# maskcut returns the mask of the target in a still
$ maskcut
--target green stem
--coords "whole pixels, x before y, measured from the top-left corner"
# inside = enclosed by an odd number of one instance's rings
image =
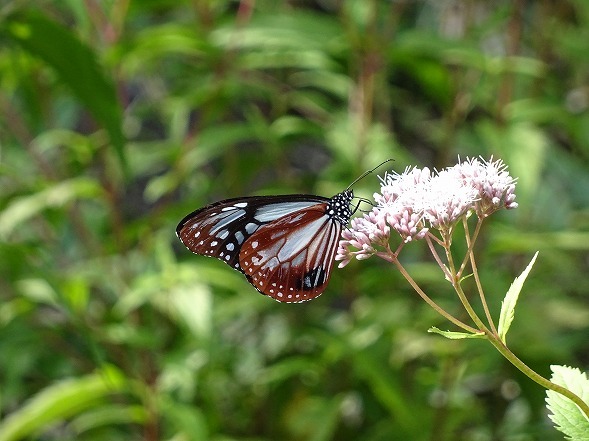
[[[452,276],[449,271],[448,267],[443,263],[431,239],[441,242],[441,241],[430,233],[429,232],[425,239],[436,262],[443,272],[447,280],[452,280]]]
[[[400,272],[423,300],[442,316],[464,330],[470,333],[478,333],[480,331],[469,326],[464,323],[447,312],[431,299],[419,286],[406,270],[389,248],[388,252],[380,252],[375,255],[394,264]]]
[[[488,328],[485,325],[475,312],[473,308],[461,287],[458,280],[453,280],[452,282],[460,300],[467,312],[470,317],[479,329],[480,331],[484,331],[485,333],[489,332]]]
[[[473,275],[477,288],[482,306],[489,325],[493,333],[497,334],[496,328],[489,310],[483,288],[479,276],[473,249],[476,240],[480,231],[482,223],[482,219],[480,217],[475,228],[472,239],[469,234],[468,226],[466,217],[464,217],[463,221],[465,232],[466,241],[468,246],[468,253],[458,273],[458,277],[460,278],[468,257],[470,259]]]
[[[459,278],[457,275],[452,255],[450,251],[449,241],[447,246],[444,247],[446,253],[446,257],[448,264],[449,269],[451,273],[451,278],[450,280],[460,300],[468,314],[473,321],[479,329],[481,331],[487,332],[489,328],[487,328],[474,310],[467,297],[461,287]]]
[[[462,219],[464,229],[468,248],[461,265],[458,271],[458,276],[461,277],[464,270],[466,266],[474,252],[474,245],[477,239],[481,229],[482,223],[482,219],[479,218],[475,227],[474,234],[473,232],[472,238],[469,233],[468,220],[468,216],[463,216]]]
[[[586,416],[589,420],[589,404],[585,403],[582,399],[571,391],[562,386],[556,384],[548,380],[537,373],[528,366],[513,353],[500,339],[497,334],[495,334],[489,331],[485,331],[488,339],[502,355],[524,374],[533,381],[545,388],[561,394],[575,403]]]

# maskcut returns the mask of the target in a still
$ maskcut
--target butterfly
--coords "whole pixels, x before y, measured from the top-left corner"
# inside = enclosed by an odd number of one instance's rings
[[[351,202],[354,196],[352,190],[348,189],[330,198],[302,194],[275,196],[259,196],[235,198],[212,203],[189,214],[178,225],[175,232],[183,244],[193,253],[220,259],[233,268],[243,273],[249,282],[260,292],[282,302],[301,302],[311,300],[323,293],[329,281],[341,231],[348,223],[352,215]]]
[[[383,164],[392,160],[388,160],[373,169],[364,173],[342,192],[330,198],[313,195],[298,194],[277,196],[258,196],[234,198],[212,203],[189,214],[181,220],[176,229],[176,234],[185,246],[193,253],[219,259],[244,274],[249,283],[260,292],[280,302],[294,303],[312,300],[323,293],[329,281],[342,229],[346,227],[358,206],[353,211],[350,204],[354,198],[351,186]]]

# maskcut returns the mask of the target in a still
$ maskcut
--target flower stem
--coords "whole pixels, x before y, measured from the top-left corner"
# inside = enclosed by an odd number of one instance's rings
[[[445,249],[446,253],[446,258],[448,262],[448,266],[451,273],[451,277],[450,281],[452,284],[460,300],[468,314],[473,321],[479,329],[481,331],[487,332],[488,330],[482,321],[478,316],[468,299],[461,286],[459,277],[456,272],[454,261],[451,252],[449,244]]]
[[[447,280],[451,280],[452,277],[446,265],[442,261],[432,241],[432,238],[439,241],[436,237],[429,233],[425,238],[426,241],[434,258],[441,269],[444,273]]]
[[[476,325],[481,331],[487,332],[489,330],[482,321],[474,310],[462,288],[458,279],[454,279],[452,283],[458,296],[460,300],[467,312],[470,317]]]
[[[389,251],[390,252],[380,252],[375,255],[394,264],[400,272],[423,300],[442,316],[464,330],[471,333],[478,333],[480,331],[464,323],[447,312],[429,297],[419,286],[416,282],[409,274],[393,253]]]
[[[589,404],[585,402],[578,396],[564,387],[554,383],[543,377],[534,371],[515,355],[501,340],[497,334],[490,331],[485,331],[488,339],[502,355],[514,365],[518,369],[533,381],[547,389],[557,392],[569,399],[580,408],[580,409],[589,419]]]
[[[471,240],[468,228],[467,218],[463,216],[463,221],[465,232],[466,241],[468,246],[468,251],[464,261],[459,271],[459,278],[465,266],[468,257],[470,260],[474,278],[477,288],[482,306],[489,325],[493,333],[498,334],[487,304],[486,299],[479,275],[474,254],[474,246],[482,225],[483,219],[479,218]]]

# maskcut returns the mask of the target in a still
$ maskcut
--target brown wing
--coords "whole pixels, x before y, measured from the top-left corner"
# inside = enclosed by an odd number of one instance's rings
[[[244,242],[239,255],[239,264],[251,284],[262,293],[282,302],[302,302],[316,298],[324,291],[329,280],[342,227],[341,223],[326,213],[328,207],[327,203],[320,203],[284,216],[266,225],[262,226]]]

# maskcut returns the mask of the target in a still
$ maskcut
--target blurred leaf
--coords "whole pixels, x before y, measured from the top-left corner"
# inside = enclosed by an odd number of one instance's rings
[[[290,378],[295,378],[307,370],[314,366],[314,361],[306,357],[296,356],[291,356],[286,359],[278,361],[267,367],[263,375],[260,379],[261,382],[270,384],[274,383],[279,384]]]
[[[31,437],[45,428],[55,423],[71,417],[97,405],[100,401],[113,394],[121,392],[126,388],[123,376],[117,371],[113,369],[107,369],[88,376],[58,381],[34,395],[27,403],[7,416],[0,424],[0,441],[11,441]]]
[[[94,430],[101,427],[119,424],[142,424],[146,422],[149,416],[147,410],[144,406],[134,405],[108,404],[109,405],[97,406],[72,419],[69,427],[75,431],[79,435],[87,431]]]
[[[290,77],[292,84],[298,88],[306,88],[313,87],[328,93],[343,100],[347,98],[351,92],[353,85],[350,77],[341,73],[322,70],[309,70],[305,71],[301,71],[294,74]]]
[[[18,281],[16,286],[17,286],[21,294],[31,300],[38,303],[50,305],[58,305],[58,295],[48,282],[42,279],[23,279]]]
[[[178,186],[179,182],[179,176],[175,173],[166,173],[166,174],[152,178],[147,185],[144,192],[145,200],[149,202],[154,202],[175,190]]]
[[[193,406],[191,406],[163,397],[161,405],[163,414],[167,419],[172,421],[177,432],[176,437],[181,440],[196,441],[210,439],[208,433],[209,431],[206,417],[200,409]]]
[[[11,321],[21,315],[31,311],[34,307],[32,303],[26,299],[18,297],[8,301],[4,301],[0,303],[0,328],[6,327]]]
[[[75,276],[65,280],[60,288],[62,297],[66,300],[69,307],[75,312],[79,314],[85,311],[88,305],[90,294],[88,281],[80,276]]]
[[[502,341],[506,344],[506,336],[509,329],[514,318],[516,303],[517,305],[518,298],[524,283],[534,264],[538,255],[537,251],[531,261],[520,276],[516,277],[514,281],[511,285],[503,301],[502,302],[500,316],[498,324],[498,334]]]
[[[332,17],[325,15],[312,14],[293,10],[286,14],[256,14],[246,28],[220,27],[212,33],[211,40],[222,46],[233,48],[252,49],[265,49],[265,53],[271,53],[271,49],[279,50],[293,49],[309,53],[315,50],[338,49],[344,44],[343,33],[340,23]],[[324,57],[318,52],[314,52],[318,56]]]
[[[397,379],[393,378],[390,371],[381,367],[373,358],[373,356],[367,349],[356,353],[353,359],[354,367],[359,377],[366,381],[374,395],[389,412],[390,414],[395,416],[398,421],[399,428],[406,434],[416,433],[416,427],[419,423],[416,419],[411,417],[413,406],[405,398],[403,394],[402,388]]]
[[[589,441],[589,418],[582,412],[577,405],[567,398],[560,394],[551,390],[547,390],[546,395],[547,409],[553,413],[548,416],[553,422],[558,430],[564,433],[569,440],[576,441]],[[551,365],[552,374],[551,381],[566,388],[581,398],[585,403],[589,404],[589,381],[585,373],[582,373],[579,369],[566,366]]]
[[[134,41],[135,46],[125,54],[121,61],[121,66],[129,76],[140,75],[144,72],[147,63],[154,62],[157,66],[161,61],[162,57],[170,57],[176,54],[184,55],[190,57],[194,57],[202,55],[207,48],[206,43],[195,30],[193,26],[174,23],[168,23],[160,25],[154,25],[147,27],[139,32]]]
[[[335,398],[308,396],[292,402],[287,421],[290,431],[294,434],[296,439],[304,439],[310,441],[326,441],[334,439],[335,434],[338,422],[340,418],[341,397],[333,397]]]
[[[6,238],[18,227],[31,218],[47,208],[54,207],[60,207],[68,203],[81,198],[93,198],[99,196],[102,190],[98,183],[92,179],[84,177],[78,177],[56,183],[47,188],[29,196],[23,196],[12,201],[0,214],[0,238]]]
[[[126,164],[124,151],[125,139],[122,130],[122,114],[113,83],[104,73],[97,61],[95,53],[66,28],[36,13],[31,13],[26,15],[17,15],[6,18],[0,27],[0,32],[10,37],[19,44],[32,55],[40,58],[55,70],[64,84],[70,87],[74,93],[100,123],[104,125],[121,163],[122,168],[126,171]]]
[[[205,128],[199,133],[199,137],[194,142],[194,147],[189,150],[183,159],[185,168],[189,170],[197,169],[204,164],[222,155],[236,143],[257,141],[255,129],[251,124],[240,123],[220,123]]]
[[[294,116],[285,116],[276,119],[272,124],[271,128],[277,137],[284,138],[290,136],[303,135],[314,132],[319,130],[317,126],[305,119]]]
[[[448,45],[426,33],[411,31],[406,31],[401,34],[394,45],[388,53],[390,60],[395,71],[403,73],[410,81],[415,82],[420,92],[425,94],[433,103],[446,107],[450,104],[453,91],[453,86],[448,68],[439,59],[449,50]],[[473,49],[470,53],[477,53]]]
[[[172,316],[177,317],[197,337],[208,337],[211,331],[212,313],[212,297],[210,289],[206,285],[196,284],[189,287],[177,287],[167,294],[170,307],[169,312]]]
[[[522,99],[520,100],[511,102],[506,108],[505,111],[507,117],[514,122],[524,122],[528,123],[532,122],[541,123],[553,122],[558,118],[564,119],[567,114],[562,107],[557,104],[559,103],[551,103],[535,99]]]

